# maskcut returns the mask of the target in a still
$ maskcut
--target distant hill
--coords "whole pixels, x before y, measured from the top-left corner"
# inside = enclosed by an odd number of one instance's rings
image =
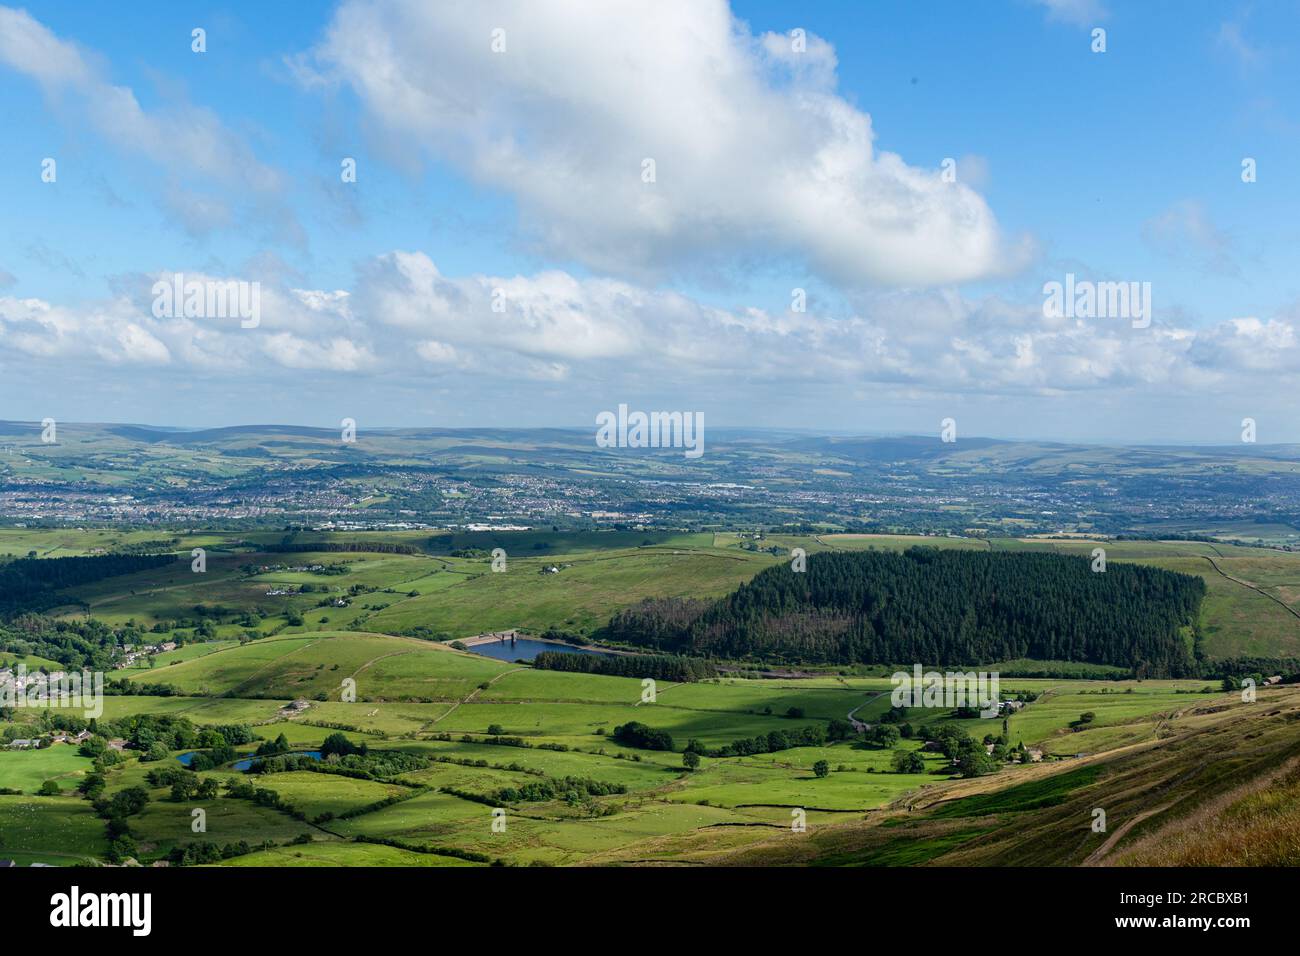
[[[354,442],[338,428],[267,424],[191,429],[147,425],[58,422],[56,440],[45,442],[40,422],[0,421],[0,490],[21,496],[0,520],[44,520],[53,513],[72,523],[111,521],[190,524],[194,519],[244,526],[350,520],[376,525],[418,522],[433,526],[497,523],[536,526],[636,525],[680,529],[824,528],[879,533],[1092,534],[1215,538],[1300,547],[1300,447],[1238,443],[1215,446],[1102,446],[960,435],[953,443],[934,435],[835,435],[803,430],[708,427],[702,456],[688,459],[680,447],[599,447],[594,424],[587,428],[422,427],[378,428],[358,421]]]
[[[898,437],[864,438],[826,438],[816,437],[796,439],[785,443],[786,448],[807,452],[811,451],[848,460],[880,462],[932,460],[970,451],[1014,443],[985,438],[964,439],[960,442],[945,443],[930,436],[903,436]]]

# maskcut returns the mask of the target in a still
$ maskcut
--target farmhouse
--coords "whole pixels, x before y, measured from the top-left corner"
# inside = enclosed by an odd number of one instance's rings
[[[13,739],[9,745],[10,749],[33,749],[38,747],[39,743],[38,739],[20,739]]]

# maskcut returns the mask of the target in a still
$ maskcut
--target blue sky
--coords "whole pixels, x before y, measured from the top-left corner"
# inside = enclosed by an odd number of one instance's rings
[[[1261,441],[1300,441],[1288,397],[1300,371],[1300,279],[1294,266],[1300,218],[1297,3],[1042,1],[915,3],[666,3],[656,8],[510,2],[425,5],[396,0],[282,5],[42,4],[0,8],[0,372],[0,417],[203,425],[279,420],[329,425],[345,415],[373,425],[580,425],[617,404],[704,411],[710,423],[879,432],[930,432],[951,415],[962,433],[1067,440],[1236,441],[1241,417],[1257,418]],[[1106,315],[1062,323],[1042,316],[1043,284],[1065,276],[1151,283],[1153,322],[1143,330]],[[150,313],[151,283],[172,273],[260,284],[262,321],[250,330],[222,316],[161,318]],[[357,160],[357,183],[339,181],[342,158]],[[944,158],[956,159],[957,183],[938,180]],[[192,28],[207,30],[207,52],[191,52]],[[656,159],[656,182],[640,180],[642,158]],[[793,289],[807,290],[807,312],[791,312]],[[1256,160],[1257,182],[1241,181],[1244,157]],[[57,161],[57,181],[41,181],[44,158]],[[495,27],[506,30],[504,51],[488,50]],[[1105,29],[1105,53],[1091,51],[1093,29]],[[806,48],[792,50],[793,29],[807,31]]]

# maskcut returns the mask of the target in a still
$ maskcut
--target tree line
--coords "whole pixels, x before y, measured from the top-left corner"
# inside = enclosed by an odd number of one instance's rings
[[[705,659],[681,656],[651,655],[587,654],[544,651],[538,654],[533,662],[533,667],[538,669],[636,678],[678,682],[693,682],[719,676],[714,663]]]
[[[420,549],[412,545],[398,542],[374,541],[300,541],[287,538],[277,543],[267,544],[249,541],[240,542],[240,546],[251,547],[263,553],[384,553],[410,555],[421,555]]]

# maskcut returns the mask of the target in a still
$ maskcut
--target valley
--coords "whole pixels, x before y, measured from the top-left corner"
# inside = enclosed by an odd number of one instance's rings
[[[1266,680],[1298,670],[1300,555],[1228,543],[1025,538],[621,532],[177,532],[167,539],[175,562],[65,588],[42,614],[52,625],[106,629],[110,690],[94,728],[112,754],[82,755],[76,741],[0,753],[0,857],[57,864],[130,860],[235,865],[536,865],[712,863],[971,864],[1139,862],[1162,850],[1149,838],[1199,815],[1233,813],[1255,782],[1290,772],[1300,700],[1295,687]],[[551,670],[477,654],[461,640],[508,629],[562,643],[599,641],[611,616],[649,598],[722,597],[803,547],[809,554],[898,552],[919,546],[1086,556],[1103,545],[1113,566],[1140,564],[1195,576],[1207,588],[1186,651],[1202,674],[1178,679],[1137,679],[1124,668],[1080,661],[965,661],[960,669],[1000,672],[1002,699],[1022,702],[993,720],[930,707],[891,715],[891,665],[719,660],[720,676],[685,683],[629,677]],[[128,551],[158,538],[150,531],[0,529],[0,554],[48,558]],[[8,623],[0,665],[57,672],[60,639]],[[4,709],[3,740],[55,737],[76,727],[75,711],[40,705]],[[969,772],[934,741],[993,739],[998,758]],[[630,724],[643,724],[671,739],[668,749],[646,749],[618,736]],[[111,801],[124,793],[145,802],[123,817],[130,843],[113,836]],[[233,769],[235,763],[279,739],[283,746],[262,772]],[[175,773],[216,788],[210,800],[172,792]],[[1223,685],[1230,672],[1260,680],[1255,703]],[[221,758],[210,768],[182,771],[178,758],[195,750]],[[1089,802],[1110,814],[1108,833],[1092,833]],[[356,749],[324,760],[283,759],[323,748]],[[490,570],[494,547],[507,553],[504,574]],[[191,570],[193,548],[206,550],[206,571]],[[1268,812],[1292,820],[1296,807],[1284,802]],[[191,831],[192,811],[202,809],[206,831]],[[1183,854],[1225,852],[1186,845]]]

